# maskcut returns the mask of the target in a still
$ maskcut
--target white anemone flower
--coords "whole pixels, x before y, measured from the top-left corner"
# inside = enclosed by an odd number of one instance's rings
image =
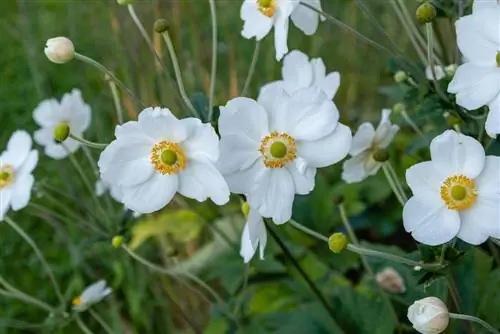
[[[44,147],[44,151],[46,155],[54,159],[62,159],[74,152],[82,145],[73,139],[68,138],[61,143],[56,142],[54,138],[55,128],[61,124],[68,124],[71,134],[81,138],[89,126],[91,121],[91,108],[83,100],[80,90],[74,89],[69,93],[65,94],[59,103],[56,99],[47,99],[41,102],[36,108],[33,113],[33,117],[35,121],[41,128],[34,133],[34,138],[35,142]]]
[[[284,57],[282,71],[282,80],[269,83],[261,88],[261,94],[269,94],[268,90],[284,89],[287,94],[292,95],[298,91],[305,88],[313,87],[321,89],[329,99],[333,99],[340,85],[340,76],[339,72],[332,72],[327,75],[325,64],[321,58],[316,58],[309,60],[308,56],[300,51],[294,50]]]
[[[72,304],[75,311],[81,312],[86,310],[93,305],[101,301],[110,294],[112,293],[112,288],[108,287],[106,281],[101,280],[89,286],[85,289],[81,295],[73,299]]]
[[[4,219],[6,214],[10,208],[15,211],[20,210],[27,206],[31,197],[31,192],[34,182],[34,178],[32,173],[38,162],[38,151],[32,149],[32,140],[29,134],[24,131],[15,131],[8,142],[7,148],[0,156],[0,222]]]
[[[178,119],[168,109],[160,108],[147,108],[139,114],[139,121],[131,121],[117,127],[115,131],[116,138],[102,153],[98,163],[102,180],[112,187],[117,186],[121,187],[122,201],[128,209],[141,213],[149,213],[160,210],[168,204],[177,192],[184,196],[201,201],[210,198],[214,203],[221,205],[227,203],[229,199],[229,189],[224,179],[215,166],[217,160],[219,156],[219,140],[212,126],[194,118]]]
[[[265,259],[264,258],[264,252],[267,242],[267,233],[265,225],[262,217],[256,209],[250,209],[247,221],[244,227],[241,238],[241,245],[240,254],[243,258],[245,263],[249,262],[257,251],[259,248],[259,255],[261,260]]]
[[[309,194],[314,187],[314,179],[317,168],[324,167],[337,163],[347,155],[352,141],[351,130],[346,126],[339,123],[339,114],[335,105],[320,89],[303,89],[290,97],[284,91],[261,95],[258,102],[248,98],[238,97],[228,102],[221,110],[219,121],[219,131],[221,135],[221,157],[219,161],[219,167],[226,179],[232,192],[247,195],[248,204],[264,217],[271,218],[278,224],[284,223],[291,218],[292,206],[295,194]]]
[[[457,40],[459,48],[466,60],[457,70],[448,88],[448,92],[456,94],[456,100],[458,104],[468,110],[473,110],[488,104],[490,111],[485,126],[487,134],[494,138],[500,133],[500,18],[500,3],[496,0],[475,0],[473,6],[473,14],[462,17],[456,22]]]
[[[278,61],[282,59],[284,55],[288,53],[288,38],[289,20],[291,19],[295,26],[308,35],[313,35],[316,31],[318,27],[320,16],[317,12],[300,4],[298,0],[244,0],[241,8],[240,15],[244,22],[244,26],[242,32],[242,36],[248,39],[255,38],[259,41],[269,34],[269,33],[274,26],[274,36],[276,55]],[[320,0],[302,0],[317,9],[321,11],[321,4]],[[320,20],[326,20],[322,15]]]
[[[379,171],[383,163],[380,159],[374,159],[374,155],[384,151],[390,144],[399,130],[399,126],[392,124],[390,120],[391,109],[383,109],[380,122],[376,130],[374,128],[372,124],[367,122],[360,125],[356,133],[353,138],[352,146],[350,152],[351,158],[343,163],[343,168],[342,179],[348,183],[354,183],[359,182],[365,179],[369,176],[374,175]]]
[[[108,183],[101,179],[100,179],[96,181],[95,186],[95,194],[99,197],[104,196],[108,191],[110,195],[116,202],[122,203],[123,197],[122,191],[120,186],[121,185],[117,184],[112,185]]]
[[[485,152],[481,144],[474,138],[457,133],[451,129],[433,139],[430,145],[431,161],[416,164],[406,171],[406,181],[414,194],[405,205],[403,211],[403,220],[405,229],[418,241],[425,244],[434,246],[446,243],[456,237],[470,244],[477,245],[483,243],[490,237],[500,238],[500,157],[492,156],[485,156]]]

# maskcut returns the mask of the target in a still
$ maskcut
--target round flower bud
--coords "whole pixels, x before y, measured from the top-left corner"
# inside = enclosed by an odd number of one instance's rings
[[[346,236],[342,233],[335,233],[329,237],[328,242],[329,247],[332,252],[336,253],[340,253],[344,250],[346,249],[348,243],[347,240]]]
[[[59,123],[54,129],[54,133],[53,133],[55,141],[60,143],[65,141],[69,136],[70,132],[70,128],[69,125],[65,122],[61,122],[63,123]]]
[[[134,0],[117,0],[117,3],[120,5],[130,5],[134,3],[136,1]]]
[[[169,29],[169,25],[167,20],[162,18],[158,19],[157,19],[154,24],[154,31],[158,33],[162,33],[168,30]]]
[[[384,149],[377,149],[373,154],[372,156],[375,161],[378,162],[386,162],[389,158],[389,153]]]
[[[375,275],[375,278],[378,284],[385,290],[391,293],[395,293],[400,294],[405,293],[406,289],[403,278],[401,276],[393,267],[387,267]]]
[[[250,204],[249,206],[248,202],[244,202],[241,206],[241,210],[246,220],[247,218],[248,220],[248,216],[250,211]]]
[[[119,235],[113,237],[111,242],[113,247],[116,248],[118,248],[122,246],[124,242],[124,237]]]
[[[406,108],[404,104],[402,103],[398,103],[394,105],[392,109],[396,114],[403,113],[401,112],[405,111],[405,107]]]
[[[417,19],[419,23],[423,24],[431,22],[436,16],[437,12],[436,13],[436,8],[429,2],[425,1],[427,2],[422,3],[417,9],[416,14]]]
[[[47,40],[46,45],[44,51],[48,59],[53,62],[59,64],[65,63],[73,59],[75,54],[74,46],[71,40],[65,37],[55,37]]]
[[[403,71],[399,71],[395,73],[394,77],[394,81],[397,83],[401,83],[405,82],[408,78],[407,74]]]
[[[408,318],[412,324],[414,329],[423,334],[437,334],[445,331],[449,323],[449,313],[445,304],[439,299],[435,297],[428,297],[423,299],[416,301],[409,307],[407,315]]]
[[[448,77],[453,77],[458,67],[456,64],[452,64],[445,67],[445,72]]]

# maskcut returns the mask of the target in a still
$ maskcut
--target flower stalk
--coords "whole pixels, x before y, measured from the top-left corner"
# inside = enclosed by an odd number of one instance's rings
[[[101,143],[97,143],[89,141],[85,139],[72,134],[69,134],[69,138],[71,138],[76,141],[88,147],[96,149],[105,149],[108,144]]]
[[[246,96],[248,92],[250,85],[251,81],[253,77],[258,60],[260,52],[260,41],[256,41],[256,42],[251,62],[248,74],[245,81],[243,88],[241,92],[241,96]]]
[[[387,180],[394,194],[401,205],[402,206],[404,206],[406,202],[404,194],[401,194],[397,184],[397,180],[394,180],[394,179],[389,169],[388,165],[385,162],[382,166],[383,170]]]
[[[491,325],[485,321],[477,317],[468,315],[452,313],[449,313],[450,318],[460,320],[472,322],[479,324],[491,333],[498,334],[500,334],[500,331],[497,330]]]
[[[209,0],[212,28],[212,57],[211,74],[209,96],[209,103],[208,118],[208,122],[211,122],[213,117],[214,99],[215,90],[217,73],[217,63],[218,49],[217,26],[217,16],[216,11],[215,0]]]

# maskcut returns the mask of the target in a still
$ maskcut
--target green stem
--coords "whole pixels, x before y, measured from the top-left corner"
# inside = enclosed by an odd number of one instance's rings
[[[10,217],[6,216],[5,220],[9,226],[10,226],[30,245],[34,251],[36,255],[42,264],[52,284],[61,305],[64,305],[65,301],[58,284],[53,273],[53,272],[42,253],[32,238],[14,221]]]
[[[240,95],[242,96],[246,96],[248,92],[249,87],[255,71],[256,66],[258,61],[260,50],[260,41],[256,41],[255,47],[252,58],[248,74],[245,81],[244,86],[242,90]]]
[[[112,330],[106,322],[96,311],[91,308],[90,310],[89,308],[89,312],[94,319],[101,325],[106,332],[110,334],[114,334],[113,330]]]
[[[173,67],[176,80],[178,86],[179,92],[184,102],[194,117],[200,118],[200,116],[192,104],[185,90],[181,72],[178,60],[174,46],[168,30],[164,32],[163,31],[162,35],[166,44]]]
[[[473,316],[461,314],[451,313],[449,313],[450,318],[455,319],[473,322],[479,324],[490,332],[496,334],[500,334],[500,332],[497,330],[495,328],[485,321],[479,318]]]
[[[410,126],[421,138],[425,140],[426,138],[422,131],[419,128],[416,124],[407,113],[406,110],[402,110],[404,111],[401,111],[401,115],[402,115],[404,119]]]
[[[75,315],[77,316],[75,317],[78,327],[86,334],[94,334],[85,324],[81,319],[79,315]]]
[[[328,243],[329,239],[325,236],[301,224],[292,219],[289,222],[292,226],[301,231],[317,239]]]
[[[432,75],[432,82],[435,90],[438,95],[445,101],[450,102],[446,94],[444,94],[436,78],[436,73],[433,61],[434,49],[434,35],[433,30],[432,23],[426,23],[427,45],[427,63],[431,71]],[[443,67],[442,65],[439,66]]]
[[[216,82],[217,70],[218,43],[217,32],[217,16],[216,11],[215,0],[209,0],[212,28],[212,58],[211,77],[210,81],[209,102],[208,118],[208,122],[212,122],[214,103],[214,99]]]
[[[405,201],[401,195],[398,188],[389,171],[386,164],[383,164],[382,167],[383,170],[387,180],[394,194],[401,205],[402,206],[406,205],[405,204]]]
[[[123,124],[124,122],[124,115],[119,96],[119,93],[117,89],[116,84],[115,82],[110,80],[109,83],[110,89],[112,93],[113,100],[116,112],[118,123],[119,124]]]
[[[16,289],[13,292],[10,288],[11,291],[0,289],[0,295],[5,297],[10,298],[16,299],[32,305],[44,310],[51,314],[55,313],[55,310],[49,305],[44,302],[37,299],[20,291]],[[5,285],[3,282],[1,284]]]
[[[408,197],[407,197],[403,187],[396,172],[395,171],[390,161],[388,161],[384,164],[386,165],[388,170],[391,175],[394,182],[403,200],[406,202],[408,201]]]
[[[98,62],[88,57],[77,52],[75,52],[75,58],[88,64],[96,68],[104,74],[106,75],[118,85],[121,89],[129,94],[141,108],[146,108],[146,105],[137,97],[136,97],[134,93],[108,69]]]
[[[103,149],[107,147],[109,145],[107,144],[102,143],[98,143],[92,142],[87,140],[76,136],[77,135],[70,134],[69,137],[70,138],[88,147],[98,149]]]

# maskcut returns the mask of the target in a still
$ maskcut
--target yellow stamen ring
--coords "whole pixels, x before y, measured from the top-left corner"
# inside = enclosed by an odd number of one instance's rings
[[[15,173],[14,168],[10,165],[5,165],[1,167],[0,168],[0,189],[1,189],[5,188],[13,183],[15,178]]]
[[[81,296],[77,296],[79,297],[75,297],[72,301],[72,303],[74,306],[78,306],[81,305],[83,301],[82,300]]]
[[[277,0],[257,0],[258,8],[259,11],[264,15],[268,17],[273,17],[275,13],[276,8],[276,4],[275,1]]]
[[[475,203],[477,199],[478,193],[474,180],[471,179],[463,175],[455,175],[447,178],[442,184],[440,192],[441,196],[447,207],[451,210],[464,210],[470,207]]]
[[[153,146],[151,154],[151,162],[154,166],[157,171],[162,174],[175,174],[181,171],[185,168],[186,162],[186,158],[180,145],[176,143],[165,141],[163,141]]]
[[[263,159],[264,165],[269,168],[283,168],[296,158],[296,143],[295,139],[286,133],[273,132],[263,138],[259,150]]]

